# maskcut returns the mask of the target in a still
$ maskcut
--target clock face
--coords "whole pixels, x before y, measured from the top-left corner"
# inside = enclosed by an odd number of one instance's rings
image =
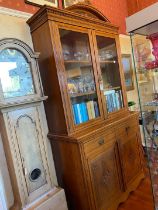
[[[30,65],[27,60],[25,56],[19,51],[15,49],[11,48],[3,49],[0,53],[0,82],[1,88],[3,92],[4,98],[8,98],[25,96],[30,95],[35,93],[32,76],[30,68]]]

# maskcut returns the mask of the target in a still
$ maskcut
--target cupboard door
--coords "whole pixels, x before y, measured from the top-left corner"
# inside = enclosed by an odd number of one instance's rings
[[[119,66],[119,62],[117,52],[116,42],[115,38],[102,36],[100,35],[96,35],[96,41],[95,39],[96,47],[96,51],[98,67],[100,72],[100,89],[102,92],[103,102],[107,102],[103,104],[105,104],[107,112],[108,113],[116,112],[124,107],[123,93],[122,91],[121,78]]]
[[[122,169],[124,178],[124,183],[126,188],[128,188],[128,186],[136,177],[142,169],[141,155],[139,145],[139,136],[136,130],[135,130],[131,136],[122,136],[119,141],[119,146],[122,165]]]
[[[93,188],[97,209],[102,210],[109,209],[109,208],[115,201],[120,196],[122,187],[121,187],[119,166],[117,152],[117,148],[115,143],[114,143],[107,148],[104,152],[100,153],[96,156],[92,157],[89,158],[88,161]]]
[[[91,52],[88,31],[87,33],[69,30],[60,28],[59,31],[63,57],[66,74],[68,94],[69,94],[74,122],[75,125],[78,125],[100,117],[101,113],[99,106],[96,81],[95,75],[96,73],[93,68],[93,64]]]

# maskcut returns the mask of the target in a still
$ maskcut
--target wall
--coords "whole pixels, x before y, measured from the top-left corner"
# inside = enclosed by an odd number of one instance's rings
[[[125,18],[143,9],[148,6],[157,2],[158,0],[109,0],[91,0],[92,4],[93,5],[101,11],[110,21],[112,23],[119,26],[120,30],[119,32],[123,34],[126,34]],[[18,10],[34,14],[39,8],[25,3],[24,0],[0,0],[0,6]],[[62,0],[59,0],[59,7],[62,7]]]
[[[18,10],[25,12],[32,13],[32,14],[36,12],[36,11],[39,9],[35,7],[28,4],[26,4],[25,5],[24,0],[0,0],[0,6],[13,9]]]
[[[128,16],[126,0],[91,0],[92,4],[93,5],[101,11],[110,21],[112,23],[119,26],[120,28],[120,33],[126,34],[125,20],[125,16],[126,18]],[[34,6],[28,5],[30,4],[25,4],[24,0],[0,0],[0,6],[18,10],[26,12],[33,14],[38,10],[38,8]],[[61,4],[62,0],[59,0],[59,5],[61,8]]]
[[[96,0],[92,0],[92,4],[104,14],[110,21],[112,23],[120,27],[120,33],[124,34],[126,33],[125,18],[126,17],[128,16],[128,13],[126,0]]]
[[[21,40],[28,44],[31,48],[33,46],[32,41],[32,40],[29,27],[26,23],[27,18],[16,17],[8,15],[1,14],[1,10],[0,12],[0,25],[3,30],[0,30],[0,39],[7,38],[16,38]]]
[[[127,0],[128,15],[130,16],[131,15],[145,8],[146,7],[147,7],[157,2],[158,2],[158,0]]]

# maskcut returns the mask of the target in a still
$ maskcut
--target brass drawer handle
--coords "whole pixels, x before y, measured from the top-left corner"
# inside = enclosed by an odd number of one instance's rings
[[[104,144],[105,143],[104,139],[99,139],[98,143],[100,146]]]

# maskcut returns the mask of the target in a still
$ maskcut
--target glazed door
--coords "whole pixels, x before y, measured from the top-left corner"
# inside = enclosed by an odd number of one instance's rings
[[[96,55],[97,63],[99,74],[100,89],[102,94],[102,97],[105,113],[108,114],[116,112],[120,110],[124,107],[124,100],[123,95],[122,80],[120,72],[120,66],[117,49],[118,48],[115,36],[109,36],[105,37],[104,35],[96,34],[94,32],[94,47],[96,51]]]
[[[91,178],[92,186],[95,198],[96,204],[96,209],[103,210],[107,209],[105,210],[113,209],[115,205],[115,202],[119,197],[122,191],[120,171],[119,159],[118,155],[117,144],[114,142],[112,142],[108,144],[105,149],[100,148],[100,152],[98,152],[97,156],[96,154],[92,155],[89,156],[88,161],[89,169]],[[100,147],[105,147],[105,145],[100,145]]]
[[[97,74],[95,60],[89,33],[90,31],[77,28],[73,29],[59,28],[60,41],[61,41],[62,54],[66,76],[66,81],[71,111],[73,118],[74,125],[77,126],[90,121],[99,119],[102,115],[100,93],[97,83]]]

